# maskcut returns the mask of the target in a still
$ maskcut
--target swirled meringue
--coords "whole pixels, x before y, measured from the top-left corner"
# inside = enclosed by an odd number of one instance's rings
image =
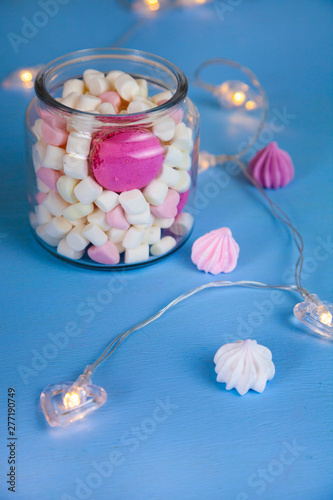
[[[249,163],[249,171],[254,179],[263,187],[268,188],[278,188],[286,185],[294,178],[294,167],[291,158],[287,152],[279,148],[276,142],[271,142],[254,156]]]
[[[192,246],[191,258],[194,264],[197,265],[198,269],[215,275],[222,272],[227,273],[232,271],[236,266],[239,254],[239,247],[233,237],[230,228],[225,227],[212,231],[197,239]]]
[[[215,370],[217,374],[217,382],[226,383],[226,389],[229,390],[235,388],[240,395],[244,395],[251,389],[262,394],[266,386],[266,382],[274,377],[275,373],[275,367],[272,361],[272,354],[270,350],[264,346],[260,345],[254,340],[247,339],[246,341],[239,340],[233,343],[229,343],[222,346],[217,352],[214,359],[216,365]]]

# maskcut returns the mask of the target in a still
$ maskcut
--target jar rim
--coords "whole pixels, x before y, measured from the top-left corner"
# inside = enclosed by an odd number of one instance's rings
[[[154,116],[172,108],[177,107],[183,102],[187,95],[188,89],[188,84],[187,79],[183,72],[174,64],[163,58],[154,54],[135,49],[113,48],[94,48],[92,49],[84,49],[66,54],[51,61],[40,69],[36,77],[34,86],[36,95],[45,105],[61,112],[74,112],[81,116],[108,117],[126,118],[140,116]],[[47,84],[49,81],[59,69],[77,62],[100,59],[109,56],[110,58],[116,58],[144,62],[149,62],[155,66],[156,65],[176,78],[177,86],[176,90],[170,99],[163,104],[147,110],[136,113],[130,113],[122,115],[116,114],[103,114],[97,115],[94,113],[78,110],[69,107],[62,104],[51,95],[47,88]]]

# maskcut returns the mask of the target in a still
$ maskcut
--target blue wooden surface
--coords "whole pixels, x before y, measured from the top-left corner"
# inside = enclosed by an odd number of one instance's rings
[[[22,116],[32,93],[1,90],[1,196],[0,227],[2,334],[1,365],[1,389],[0,498],[27,500],[95,499],[100,500],[177,500],[184,499],[241,500],[254,499],[327,500],[333,498],[332,469],[332,345],[313,336],[292,318],[292,310],[299,297],[291,293],[235,289],[209,290],[178,306],[158,321],[132,337],[95,374],[94,381],[108,391],[108,403],[85,420],[62,430],[48,427],[38,407],[39,394],[47,384],[75,378],[99,354],[108,340],[150,315],[182,292],[212,279],[197,271],[189,260],[192,241],[210,229],[229,225],[241,249],[238,268],[225,279],[251,279],[274,283],[286,282],[297,255],[289,233],[272,217],[256,192],[239,175],[231,177],[215,196],[207,197],[191,238],[183,248],[157,265],[121,274],[108,274],[71,267],[47,254],[33,239],[28,229]],[[292,155],[297,177],[288,188],[271,193],[272,198],[286,210],[304,237],[306,251],[304,285],[324,299],[332,301],[332,94],[331,90],[332,60],[331,35],[332,1],[264,0],[233,2],[226,0],[218,5],[164,13],[140,26],[123,45],[157,53],[178,65],[190,78],[201,61],[214,57],[227,57],[247,65],[256,72],[268,93],[272,113],[285,109],[292,117],[273,138]],[[15,54],[7,36],[10,31],[21,35],[23,15],[29,19],[40,9],[37,2],[6,0],[0,6],[2,57],[1,78],[19,67],[46,62],[62,54],[85,47],[110,46],[137,18],[114,1],[69,0],[28,43],[21,44]],[[242,398],[215,382],[213,355],[226,342],[249,336],[272,349],[277,374],[262,395],[250,393]],[[16,388],[18,441],[17,493],[7,492],[7,387]],[[190,90],[202,116],[202,149],[219,152],[219,139],[227,133],[208,121],[209,104],[199,91]],[[33,368],[37,353],[43,354],[56,335],[68,328],[72,321],[81,332],[23,381],[18,368]],[[205,188],[215,174],[208,172],[200,177],[199,192],[205,196]],[[251,326],[251,311],[265,307],[257,326]],[[112,289],[110,303],[105,303],[106,289]],[[221,4],[231,7],[221,16]]]

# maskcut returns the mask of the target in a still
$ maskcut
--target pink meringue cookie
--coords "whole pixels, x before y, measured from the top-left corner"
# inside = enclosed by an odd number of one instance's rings
[[[255,180],[264,188],[273,188],[275,189],[286,185],[294,178],[294,167],[291,159],[288,153],[279,148],[276,142],[271,142],[254,156],[249,163],[249,171]]]
[[[211,231],[198,239],[193,243],[191,258],[194,264],[197,265],[198,269],[215,275],[222,272],[225,273],[231,272],[236,266],[239,254],[239,247],[235,240],[234,241],[230,228],[224,227],[219,229]]]

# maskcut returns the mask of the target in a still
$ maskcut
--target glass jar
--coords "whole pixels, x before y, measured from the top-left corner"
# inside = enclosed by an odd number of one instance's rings
[[[99,269],[119,269],[151,263],[171,253],[185,242],[192,230],[193,220],[191,213],[196,183],[199,140],[199,118],[197,109],[187,97],[187,79],[177,67],[160,57],[136,50],[118,49],[90,49],[75,52],[57,59],[45,66],[36,77],[35,88],[36,96],[29,105],[26,116],[27,134],[28,183],[30,210],[29,219],[35,239],[49,252],[74,264]]]

